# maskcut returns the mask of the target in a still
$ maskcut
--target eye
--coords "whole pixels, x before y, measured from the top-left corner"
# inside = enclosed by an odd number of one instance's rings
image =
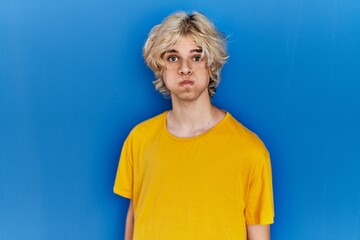
[[[176,56],[170,56],[166,59],[170,62],[174,62],[178,61],[178,57]]]
[[[193,61],[198,62],[202,60],[202,57],[200,56],[195,56],[194,58],[193,56]]]

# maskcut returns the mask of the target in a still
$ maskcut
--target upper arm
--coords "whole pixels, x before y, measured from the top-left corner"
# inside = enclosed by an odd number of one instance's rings
[[[273,223],[274,213],[273,197],[272,188],[272,178],[270,158],[268,154],[260,157],[253,169],[251,173],[249,184],[249,188],[246,200],[245,212],[245,219],[247,225],[264,225]]]
[[[133,200],[130,200],[129,206],[126,219],[125,234],[125,240],[131,240],[133,239],[134,223],[134,215],[133,204]]]
[[[270,240],[270,225],[247,225],[247,240]]]
[[[123,145],[123,146],[120,157],[117,171],[114,186],[114,192],[119,195],[126,198],[131,199],[133,196],[133,151],[132,147],[133,143],[132,136],[130,133]]]

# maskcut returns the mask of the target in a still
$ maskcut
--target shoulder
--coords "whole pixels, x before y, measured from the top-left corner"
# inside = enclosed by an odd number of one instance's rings
[[[166,116],[166,112],[162,112],[164,113],[159,114],[140,123],[135,126],[131,131],[129,135],[136,138],[137,137],[143,137],[149,133],[150,132],[155,132],[163,128],[163,126]]]
[[[245,146],[245,150],[246,149],[251,152],[263,155],[267,155],[269,154],[265,145],[258,135],[249,129],[244,125],[236,119],[229,113],[227,113],[227,120],[225,125],[226,131],[233,143],[238,146]]]

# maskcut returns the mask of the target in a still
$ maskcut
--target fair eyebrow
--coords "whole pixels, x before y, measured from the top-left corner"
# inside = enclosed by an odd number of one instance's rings
[[[190,50],[190,53],[196,52],[197,53],[203,53],[203,49],[201,48],[196,48],[198,49],[194,49]],[[169,50],[164,53],[179,53],[177,50],[173,49]]]

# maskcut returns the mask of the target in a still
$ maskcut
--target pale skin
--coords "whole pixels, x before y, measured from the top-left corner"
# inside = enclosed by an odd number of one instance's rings
[[[197,136],[213,127],[224,118],[225,112],[211,104],[211,99],[208,93],[208,87],[210,76],[206,57],[201,54],[202,50],[191,37],[181,37],[176,45],[164,55],[165,67],[163,74],[164,81],[171,94],[172,108],[167,115],[167,128],[171,134],[175,136],[185,138]],[[270,240],[270,225],[247,225],[247,240]],[[126,220],[125,240],[133,240],[134,218],[134,214],[133,203],[131,199]]]

